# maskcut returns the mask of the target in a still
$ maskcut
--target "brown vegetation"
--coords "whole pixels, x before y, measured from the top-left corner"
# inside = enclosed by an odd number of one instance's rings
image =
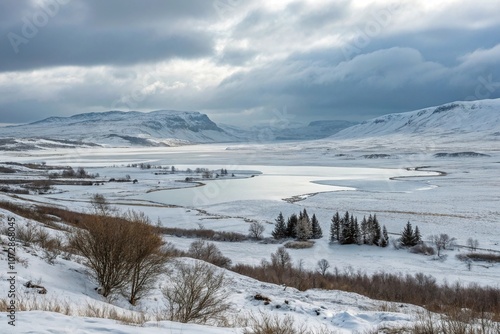
[[[414,275],[379,273],[369,275],[360,271],[356,272],[352,271],[341,272],[335,268],[334,273],[306,271],[302,268],[292,266],[291,258],[285,250],[280,248],[276,253],[271,255],[271,262],[263,261],[262,265],[256,266],[238,264],[232,267],[233,271],[262,281],[294,287],[303,290],[318,288],[332,290],[340,290],[358,293],[374,299],[406,303],[422,306],[432,311],[443,313],[459,309],[468,309],[476,315],[488,313],[493,315],[493,319],[500,320],[500,288],[484,287],[474,284],[466,286],[460,283],[439,285],[433,277],[419,273]]]
[[[162,249],[163,242],[160,236],[144,215],[132,212],[128,212],[124,217],[117,217],[106,214],[100,215],[92,215],[81,223],[81,228],[75,229],[71,235],[69,241],[70,248],[87,259],[86,265],[90,268],[93,275],[100,286],[100,293],[106,297],[116,292],[128,289],[129,302],[134,305],[139,298],[150,289],[153,282],[162,271],[164,265],[170,255]]]
[[[197,262],[192,265],[180,263],[176,264],[174,272],[170,274],[171,284],[161,290],[168,303],[168,318],[173,321],[178,321],[184,323],[191,322],[204,324],[209,322],[213,323],[224,322],[224,314],[231,307],[227,300],[228,294],[224,289],[228,282],[224,275],[224,273],[207,264]]]

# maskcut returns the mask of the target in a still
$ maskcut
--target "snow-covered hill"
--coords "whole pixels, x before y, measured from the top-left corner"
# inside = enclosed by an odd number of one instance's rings
[[[500,140],[500,99],[488,100],[462,102],[456,102],[409,112],[390,114],[373,119],[343,130],[331,137],[331,139],[348,139],[382,137],[397,135],[412,137],[436,137],[453,139]]]
[[[23,138],[42,138],[56,140],[63,140],[81,141],[89,143],[117,146],[129,146],[133,145],[146,146],[167,146],[191,143],[203,143],[236,141],[236,138],[220,128],[205,115],[198,112],[189,112],[160,110],[146,113],[133,111],[132,112],[112,111],[97,113],[90,113],[80,114],[69,117],[51,117],[34,123],[0,128],[0,137]]]
[[[161,287],[169,287],[172,283],[167,275],[160,277],[154,289],[134,307],[130,306],[124,297],[117,295],[111,303],[95,291],[96,284],[86,272],[86,267],[78,262],[74,255],[71,260],[59,255],[51,265],[44,258],[44,251],[37,246],[18,243],[16,247],[16,271],[15,284],[18,308],[23,304],[29,311],[17,310],[15,326],[9,325],[6,310],[2,308],[0,315],[3,319],[0,323],[0,333],[96,333],[149,334],[172,333],[178,334],[211,333],[242,333],[244,324],[235,324],[226,328],[176,323],[162,319],[167,304],[161,292]],[[227,314],[229,318],[265,315],[283,317],[288,316],[292,318],[297,326],[304,325],[311,329],[325,328],[340,333],[363,332],[380,326],[391,327],[401,327],[415,322],[415,314],[420,308],[407,304],[396,303],[393,312],[382,310],[392,303],[374,300],[354,293],[331,290],[314,290],[302,291],[289,287],[285,289],[281,286],[262,282],[222,269],[216,269],[222,271],[230,284],[225,287],[231,307]],[[64,234],[0,208],[0,217],[14,217],[17,225],[43,229],[52,236]],[[113,313],[127,316],[144,317],[144,323],[141,327],[122,324],[114,320],[100,318]],[[10,285],[6,271],[0,275],[0,290],[7,292]],[[40,294],[35,290],[24,286],[29,280],[46,288],[46,294]],[[194,264],[197,260],[185,258],[177,258],[180,262],[189,265]],[[258,293],[270,299],[269,303],[254,298]],[[0,224],[0,232],[5,230],[7,219],[1,219]],[[0,260],[7,264],[7,254],[1,251]],[[7,237],[1,232],[0,241],[5,242]],[[8,300],[5,293],[0,302]],[[50,312],[56,310],[58,305],[60,313]],[[170,262],[169,267],[175,264]]]
[[[307,125],[300,123],[292,123],[284,125],[279,124],[271,126],[256,126],[249,128],[243,128],[224,124],[220,124],[220,127],[229,133],[246,141],[261,142],[272,141],[295,140],[312,140],[326,138],[335,134],[344,129],[356,124],[358,123],[341,120],[319,120],[311,122]]]

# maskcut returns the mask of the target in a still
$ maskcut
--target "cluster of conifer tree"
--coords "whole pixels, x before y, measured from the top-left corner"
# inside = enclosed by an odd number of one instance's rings
[[[281,211],[276,220],[275,229],[273,230],[272,235],[274,239],[294,238],[299,240],[318,239],[322,238],[323,233],[315,214],[310,218],[305,208],[303,211],[299,212],[299,215],[293,213],[286,221]]]
[[[377,218],[375,214],[368,217],[364,216],[360,224],[358,223],[358,219],[347,211],[342,217],[337,211],[333,216],[330,228],[330,242],[337,242],[341,244],[361,244],[374,245],[382,247],[388,247],[388,234],[385,225],[381,228]]]

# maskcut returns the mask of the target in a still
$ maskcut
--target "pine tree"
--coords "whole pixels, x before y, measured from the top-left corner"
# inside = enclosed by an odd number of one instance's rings
[[[383,225],[382,232],[382,236],[380,244],[381,247],[387,247],[389,242],[388,233],[385,225]]]
[[[360,229],[358,222],[357,217],[354,219],[353,234],[353,239],[354,243],[358,244],[358,245],[362,244],[362,241]]]
[[[367,244],[368,242],[368,222],[366,218],[366,216],[364,216],[362,221],[361,224],[360,231],[361,237],[361,241],[363,244]]]
[[[311,226],[312,234],[311,238],[314,239],[321,239],[323,235],[321,227],[314,213],[311,220]]]
[[[422,239],[418,226],[415,227],[414,236],[414,242],[416,246],[418,244],[421,243]]]
[[[408,221],[406,225],[401,234],[401,236],[399,240],[401,245],[405,247],[410,247],[416,245],[415,236],[411,223]]]
[[[373,244],[379,246],[380,244],[381,234],[381,230],[380,225],[377,218],[375,214],[374,213],[373,217],[371,229],[371,238],[372,236],[371,244]]]
[[[273,238],[276,239],[282,239],[287,237],[287,227],[282,212],[280,212],[278,216],[275,220],[276,221],[275,228],[272,233]]]
[[[310,218],[305,208],[304,209],[302,213],[302,220],[303,218],[306,222],[308,226],[308,231],[309,229],[310,233],[307,237],[307,239],[311,239],[312,237],[312,223]],[[299,219],[300,221],[300,218]]]
[[[303,216],[301,220],[300,218],[296,226],[296,238],[303,241],[308,240],[311,236],[311,230],[309,221],[307,220],[305,216]]]
[[[340,226],[341,226],[340,238],[339,242],[342,244],[349,244],[352,239],[351,237],[350,220],[349,214],[346,210],[346,213],[342,219],[341,222]]]
[[[373,216],[370,214],[367,221],[366,242],[366,244],[371,245],[373,244],[373,238],[374,240],[373,233]]]
[[[340,239],[340,233],[341,229],[340,224],[340,217],[338,211],[337,211],[331,220],[330,233],[330,241],[339,241]]]
[[[288,218],[287,223],[287,234],[286,232],[287,237],[294,238],[296,238],[296,227],[298,222],[298,218],[296,214],[293,214]]]

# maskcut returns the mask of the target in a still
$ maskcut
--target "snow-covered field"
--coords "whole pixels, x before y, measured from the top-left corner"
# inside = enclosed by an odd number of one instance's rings
[[[393,143],[393,139],[364,139],[273,144],[220,144],[162,148],[110,148],[0,153],[0,161],[31,162],[45,162],[49,165],[68,165],[85,168],[89,173],[98,173],[102,179],[130,177],[139,183],[105,183],[99,186],[56,186],[56,190],[47,195],[18,195],[22,200],[48,203],[80,211],[88,210],[90,195],[100,193],[121,210],[132,209],[145,212],[153,221],[169,227],[198,228],[200,224],[209,229],[247,233],[250,220],[262,222],[266,225],[265,236],[270,236],[276,216],[281,211],[286,217],[303,209],[316,214],[323,230],[323,236],[311,249],[289,250],[295,263],[302,259],[307,268],[314,269],[318,260],[326,258],[332,267],[349,271],[432,274],[440,281],[470,283],[499,287],[500,264],[473,264],[470,270],[454,256],[466,250],[460,247],[444,251],[448,256],[444,260],[393,249],[392,244],[387,248],[331,245],[328,240],[330,220],[334,213],[348,211],[359,217],[376,213],[381,225],[385,225],[394,241],[408,220],[418,226],[425,240],[435,234],[446,233],[455,238],[458,245],[465,245],[468,238],[478,239],[480,248],[500,252],[500,147],[496,142],[468,142],[410,141]],[[394,312],[381,312],[382,303],[353,294],[320,290],[301,292],[255,281],[251,279],[228,273],[235,283],[230,286],[234,313],[266,311],[293,315],[300,322],[310,323],[315,326],[325,325],[342,333],[350,333],[376,327],[386,322],[403,325],[414,319],[414,308],[407,306]],[[20,312],[18,326],[14,332],[4,321],[0,322],[0,333],[102,333],[238,333],[241,329],[220,329],[153,321],[139,328],[117,324],[110,320],[101,320],[41,312]],[[47,298],[55,296],[77,306],[87,302],[104,303],[80,264],[58,258],[55,265],[49,265],[24,249],[21,257],[28,259],[28,268],[19,267],[19,282],[40,280],[49,291]],[[206,185],[196,188],[210,198],[222,193],[233,194],[214,201],[201,202],[195,207],[169,206],[168,198],[157,195],[195,185],[182,182],[187,175],[182,173],[155,175],[156,169],[143,169],[126,166],[135,163],[147,163],[181,170],[198,167],[216,169],[224,168],[235,174],[236,180],[205,181]],[[240,243],[215,243],[235,263],[258,264],[278,248],[280,244],[264,244],[249,241]],[[138,306],[145,312],[163,306],[158,290]],[[489,156],[436,158],[435,153],[453,153],[473,150]],[[187,249],[193,239],[166,236],[167,240],[180,249]],[[263,187],[262,194],[269,194],[265,187],[273,188],[272,195],[260,198],[239,195]],[[259,304],[250,297],[257,293],[265,294],[273,300],[270,306]],[[305,194],[302,200],[291,203],[281,199]],[[11,213],[1,210],[0,215],[3,224]],[[120,307],[128,307],[124,299],[115,303]],[[19,224],[27,223],[22,217],[16,217]],[[11,174],[3,177],[15,178],[23,175]],[[8,195],[0,195],[0,200],[8,199]],[[284,308],[284,299],[292,302]],[[316,309],[321,309],[321,316],[316,316]],[[447,173],[440,176],[437,171]]]

